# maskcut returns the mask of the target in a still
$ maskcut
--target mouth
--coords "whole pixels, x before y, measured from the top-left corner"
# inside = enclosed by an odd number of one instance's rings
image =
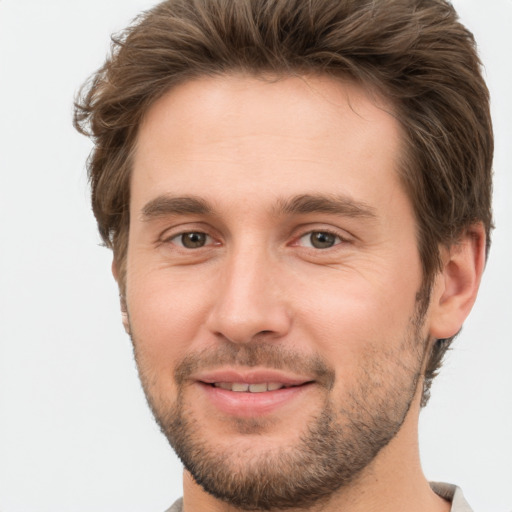
[[[247,383],[245,382],[215,382],[209,385],[218,388],[239,393],[261,393],[299,386],[303,384],[296,385],[287,385],[282,383],[276,382]],[[304,384],[308,384],[310,382],[305,382]]]
[[[256,370],[245,372],[227,370],[214,372],[195,376],[194,380],[201,390],[209,405],[217,411],[229,416],[242,417],[260,417],[272,413],[276,413],[293,405],[297,406],[299,398],[315,385],[315,381],[307,377],[298,376],[270,370]]]
[[[206,385],[216,388],[234,392],[245,393],[260,393],[273,391],[300,386],[314,382],[310,376],[297,375],[276,370],[266,369],[262,368],[260,369],[239,370],[233,369],[223,369],[206,372],[193,376],[192,379]]]

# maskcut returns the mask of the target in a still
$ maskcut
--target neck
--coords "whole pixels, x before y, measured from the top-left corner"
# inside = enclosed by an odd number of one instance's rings
[[[418,441],[418,425],[420,396],[418,394],[409,411],[406,419],[399,432],[388,445],[381,450],[372,463],[350,484],[338,490],[326,501],[317,504],[307,510],[311,512],[408,512],[412,510],[416,512],[450,512],[450,504],[435,494],[431,489],[421,469]],[[194,480],[188,471],[184,472],[184,512],[240,512],[237,508],[215,498],[203,490]],[[304,512],[304,507],[295,510],[287,508],[287,512]]]

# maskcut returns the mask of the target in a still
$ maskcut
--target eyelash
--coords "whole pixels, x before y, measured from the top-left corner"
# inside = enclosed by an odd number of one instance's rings
[[[331,249],[348,241],[339,234],[333,231],[320,229],[318,230],[311,230],[303,234],[297,238],[297,246],[299,241],[307,237],[308,237],[311,242],[311,246],[303,246],[309,249],[320,250],[320,251],[324,250]],[[333,238],[334,242],[332,246],[326,247],[314,247],[312,243],[312,237],[314,234],[321,235],[326,235]]]
[[[326,229],[319,229],[315,230],[310,230],[301,234],[300,236],[296,237],[290,245],[293,246],[299,246],[318,251],[325,251],[336,247],[337,246],[348,242],[348,240],[335,231]],[[191,230],[189,231],[184,231],[165,238],[160,242],[164,244],[171,244],[176,246],[181,250],[190,251],[206,248],[212,245],[221,245],[219,242],[211,244],[214,238],[205,231],[197,230]],[[307,236],[311,242],[311,238],[314,234],[323,235],[334,239],[332,245],[325,247],[314,247],[312,242],[309,246],[298,243]],[[186,247],[183,242],[183,237],[187,235],[195,235],[204,236],[206,240],[204,244],[196,247]],[[321,239],[316,241],[322,243]]]
[[[203,231],[197,230],[191,230],[189,231],[184,231],[165,238],[161,243],[168,244],[172,244],[177,246],[183,250],[191,250],[203,248],[211,244],[212,239],[213,240],[212,236],[207,233]],[[195,248],[191,247],[186,247],[183,243],[183,238],[187,235],[204,235],[207,241],[209,240],[210,242]],[[180,240],[181,238],[181,243],[177,243],[176,240]],[[217,243],[216,245],[221,245]]]

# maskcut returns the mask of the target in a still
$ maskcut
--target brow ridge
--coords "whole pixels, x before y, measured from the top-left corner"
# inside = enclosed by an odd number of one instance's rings
[[[277,206],[276,213],[287,214],[301,214],[320,213],[333,214],[353,217],[376,218],[375,209],[363,202],[356,201],[348,196],[335,194],[329,195],[305,194],[296,196],[292,198],[278,201]]]
[[[141,214],[143,220],[149,220],[165,216],[174,215],[180,215],[193,214],[206,215],[212,212],[211,206],[203,199],[193,196],[177,196],[161,195],[148,202],[142,209]]]
[[[289,198],[277,200],[273,210],[275,215],[284,215],[320,213],[340,215],[350,217],[377,218],[373,207],[344,195],[303,194]],[[212,206],[204,199],[194,196],[179,196],[161,195],[149,201],[141,210],[141,216],[144,221],[171,215],[206,215],[214,213]]]

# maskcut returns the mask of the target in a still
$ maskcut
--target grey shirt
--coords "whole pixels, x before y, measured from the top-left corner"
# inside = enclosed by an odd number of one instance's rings
[[[437,494],[452,503],[451,512],[472,512],[472,510],[467,502],[464,497],[460,488],[454,485],[438,482],[431,482],[430,485],[433,490]]]
[[[472,512],[472,510],[465,499],[460,488],[454,485],[444,483],[432,482],[431,487],[435,493],[452,503],[451,512]],[[183,512],[183,501],[181,497],[168,509],[164,512]]]

